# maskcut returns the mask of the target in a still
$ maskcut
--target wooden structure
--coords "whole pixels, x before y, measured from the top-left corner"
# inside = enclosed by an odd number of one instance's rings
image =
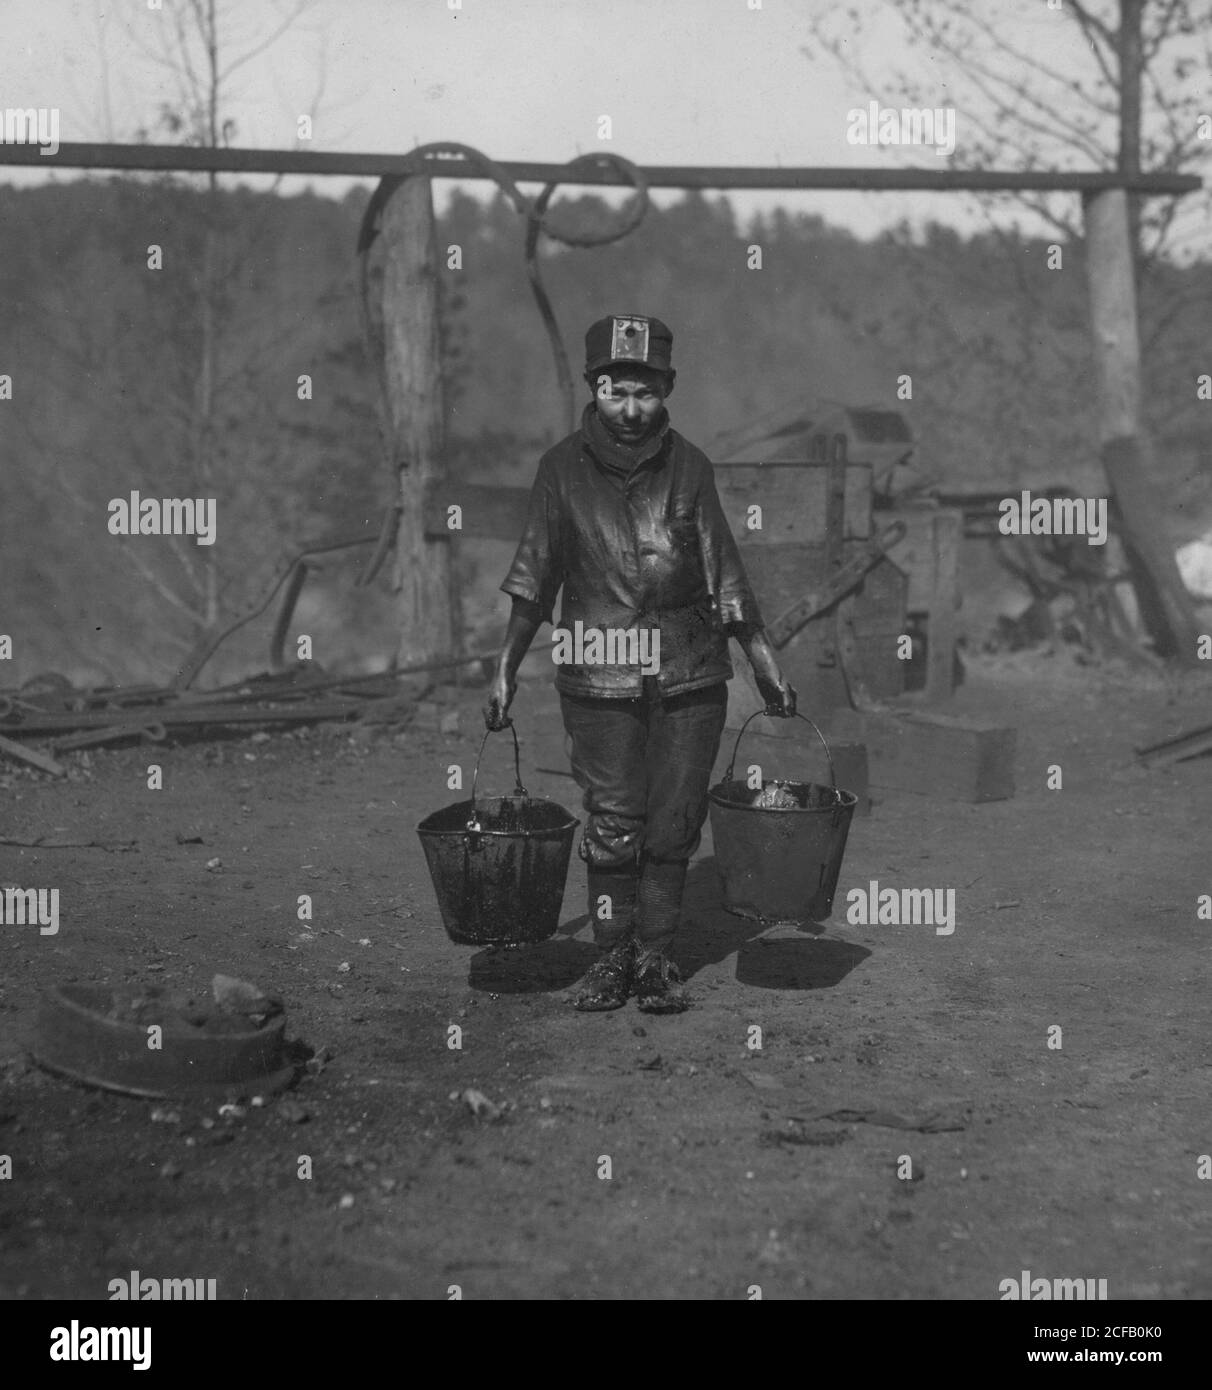
[[[717,464],[717,481],[723,498],[735,492],[738,508],[733,522],[760,598],[769,626],[786,606],[790,594],[863,552],[864,544],[886,542],[887,559],[870,568],[855,592],[845,596],[836,613],[859,690],[879,699],[900,695],[910,668],[897,654],[898,639],[912,626],[927,633],[926,670],[914,678],[927,704],[939,704],[953,695],[961,513],[923,497],[894,503],[899,465],[908,464],[914,450],[913,435],[900,411],[807,403],[775,424],[725,432],[709,442],[708,454],[715,459],[762,459],[759,471],[737,463]],[[822,482],[802,474],[803,464],[840,430],[848,442],[840,548],[825,554],[827,507]],[[792,683],[833,703],[850,704],[850,693],[819,622],[813,626],[820,648],[805,667],[802,637],[787,646],[785,653],[797,670]],[[745,528],[745,493],[775,514],[759,533]],[[783,653],[783,642],[772,628],[772,638]]]
[[[939,704],[952,694],[956,615],[959,599],[956,569],[963,514],[928,504],[874,511],[871,463],[784,460],[776,463],[729,463],[716,465],[717,488],[764,614],[769,619],[804,589],[811,589],[870,542],[878,527],[894,519],[905,533],[841,600],[821,610],[779,647],[780,666],[799,693],[799,705],[825,726],[839,784],[859,795],[859,815],[869,812],[869,788],[904,790],[946,799],[981,802],[1014,796],[1015,729],[941,716],[920,708],[893,711],[887,703],[902,692],[905,665],[897,653],[911,610],[929,620],[925,704]],[[797,721],[756,718],[746,736],[745,765],[757,763],[765,775],[827,781],[827,764],[816,738]],[[762,701],[746,669],[740,662],[729,690],[728,729],[737,729]],[[775,521],[756,530],[744,524],[754,501]],[[715,771],[721,775],[731,742],[726,736]]]
[[[841,461],[835,469],[825,462],[804,459],[716,464],[716,488],[768,627],[807,591],[824,583],[873,536],[871,466]],[[895,659],[897,638],[904,630],[908,579],[890,560],[881,560],[860,579],[855,589],[810,619],[784,640],[774,637],[781,667],[808,709],[851,704],[850,681],[877,697],[892,698],[903,690],[903,665]],[[840,626],[848,623],[852,634],[851,651],[842,652]],[[747,525],[753,505],[761,507],[761,527]]]

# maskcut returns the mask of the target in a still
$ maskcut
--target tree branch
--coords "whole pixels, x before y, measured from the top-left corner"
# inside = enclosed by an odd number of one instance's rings
[[[236,70],[268,48],[279,39],[312,4],[312,0],[297,0],[294,9],[275,31],[261,43],[235,60],[219,73],[219,81],[225,81]]]

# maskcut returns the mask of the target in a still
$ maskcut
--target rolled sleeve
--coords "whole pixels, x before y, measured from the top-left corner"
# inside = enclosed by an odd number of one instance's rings
[[[708,463],[700,488],[696,513],[702,554],[707,585],[717,606],[720,619],[724,624],[735,623],[763,626],[762,618],[737,546],[720,503],[712,469]]]
[[[543,621],[551,623],[555,600],[562,582],[561,544],[559,507],[549,466],[545,458],[540,463],[530,494],[525,528],[509,571],[499,588],[506,593],[539,604]]]

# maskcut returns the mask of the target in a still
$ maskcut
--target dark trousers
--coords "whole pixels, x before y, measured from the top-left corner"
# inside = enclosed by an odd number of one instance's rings
[[[672,917],[667,904],[636,925],[640,938],[662,943],[672,936],[686,863],[698,848],[708,809],[707,794],[727,712],[727,685],[723,682],[663,699],[654,678],[644,678],[644,694],[638,699],[606,699],[560,694],[564,726],[572,741],[572,773],[584,791],[583,806],[589,817],[577,852],[592,870],[641,870],[651,864],[653,882],[662,869],[677,881]],[[606,945],[612,933],[595,922],[595,936]]]

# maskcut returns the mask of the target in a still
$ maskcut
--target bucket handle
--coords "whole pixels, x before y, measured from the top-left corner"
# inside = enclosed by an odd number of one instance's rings
[[[479,767],[485,746],[492,730],[486,730],[476,760],[473,776],[473,783],[471,795],[471,815],[467,823],[467,828],[472,831],[480,830],[478,811],[476,805],[476,792]],[[528,794],[521,781],[520,774],[520,758],[518,740],[515,726],[511,721],[508,725],[513,738],[515,761],[515,795],[528,799]]]
[[[817,725],[805,715],[797,711],[795,716],[807,722],[817,735],[825,750],[833,792],[836,798],[840,799],[832,756],[827,742]],[[763,709],[759,709],[749,716],[742,725],[734,745],[733,753],[724,775],[724,782],[730,782],[733,778],[733,772],[740,741],[748,725],[754,718],[767,712]]]

